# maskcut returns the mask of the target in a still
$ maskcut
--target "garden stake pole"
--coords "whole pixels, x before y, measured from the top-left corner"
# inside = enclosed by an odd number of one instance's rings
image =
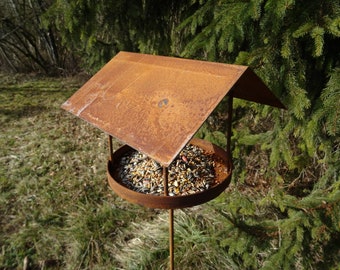
[[[173,209],[169,209],[169,244],[170,262],[170,270],[173,270],[174,268],[174,243],[173,218]],[[168,196],[168,167],[164,166],[163,166],[164,190],[164,196]]]
[[[232,121],[233,107],[233,93],[231,92],[228,97],[228,114],[227,131],[227,141],[226,152],[230,162],[232,161],[231,146]],[[231,167],[230,169],[232,169]]]
[[[168,168],[165,166],[163,166],[163,178],[164,192],[164,196],[168,196]]]
[[[112,140],[112,136],[110,135],[108,136],[109,150],[109,156],[111,163],[113,159],[113,149]]]
[[[174,211],[173,209],[169,209],[169,242],[170,260],[170,269],[173,270],[174,270],[174,222],[173,215]]]

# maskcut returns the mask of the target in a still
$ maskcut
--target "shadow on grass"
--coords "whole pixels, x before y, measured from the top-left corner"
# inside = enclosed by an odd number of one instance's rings
[[[18,120],[18,119],[26,117],[32,117],[40,114],[44,112],[49,109],[45,106],[41,105],[24,105],[24,106],[17,108],[9,109],[0,107],[0,115],[2,115],[6,116],[8,122],[9,121]]]
[[[64,100],[72,94],[77,87],[76,85],[69,85],[65,82],[63,83],[59,81],[39,81],[35,82],[32,82],[15,85],[9,84],[0,86],[0,122],[9,122],[18,120],[22,118],[37,116],[51,110],[55,106],[54,102],[60,99]]]

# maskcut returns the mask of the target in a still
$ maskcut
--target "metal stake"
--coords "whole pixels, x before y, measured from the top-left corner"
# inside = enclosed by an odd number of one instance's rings
[[[232,123],[233,105],[233,94],[232,91],[228,97],[228,114],[227,131],[227,141],[226,152],[230,162],[231,162],[232,158],[231,149],[231,143],[232,127]]]
[[[169,209],[169,244],[170,262],[170,270],[174,270],[174,226],[173,213],[173,209]],[[168,168],[165,166],[163,166],[163,170],[164,186],[164,196],[168,196]]]
[[[163,180],[164,190],[164,196],[168,196],[168,168],[165,166],[163,166],[163,176],[164,182]]]
[[[173,270],[174,270],[174,224],[173,215],[174,211],[173,209],[169,209],[169,243],[170,261],[170,269]]]
[[[109,150],[109,158],[111,162],[113,159],[113,146],[112,139],[113,139],[111,135],[108,136]]]

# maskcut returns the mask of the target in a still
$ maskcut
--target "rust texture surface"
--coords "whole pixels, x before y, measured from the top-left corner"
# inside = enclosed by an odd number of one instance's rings
[[[151,55],[124,52],[120,52],[61,106],[66,110],[85,120],[137,150],[143,152],[163,165],[168,166],[179,152],[188,142],[223,98],[232,88],[233,96],[278,107],[284,107],[255,74],[245,66],[232,65]]]

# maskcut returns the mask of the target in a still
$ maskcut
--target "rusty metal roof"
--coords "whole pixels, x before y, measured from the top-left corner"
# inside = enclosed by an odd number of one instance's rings
[[[234,97],[240,98],[277,107],[284,108],[281,102],[276,98],[259,78],[246,66],[233,65],[211,62],[125,52],[120,52],[61,106],[66,110],[87,121],[107,133],[127,144],[135,149],[144,153],[167,167],[188,142],[223,98],[232,90]]]

